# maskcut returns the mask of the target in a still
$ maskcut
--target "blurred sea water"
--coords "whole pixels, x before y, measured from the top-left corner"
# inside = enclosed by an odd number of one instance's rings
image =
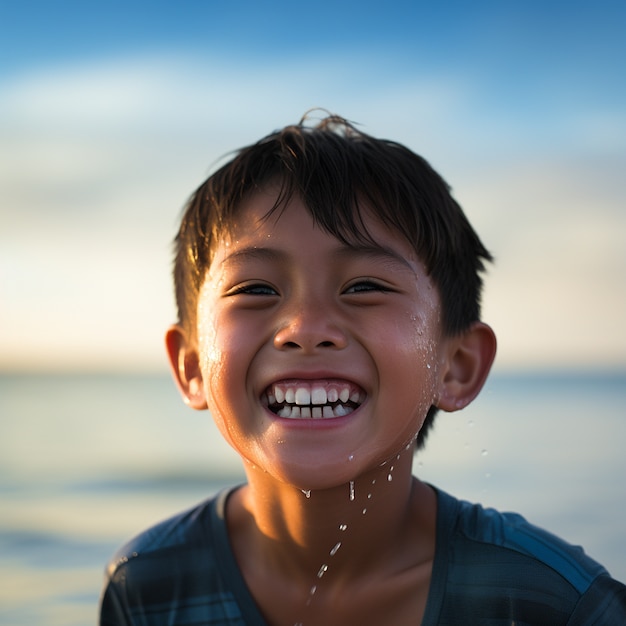
[[[81,626],[96,623],[104,566],[116,547],[144,528],[244,479],[238,457],[222,440],[206,412],[194,412],[183,405],[168,375],[0,375],[0,626]],[[458,497],[517,512],[571,542],[582,545],[618,579],[626,581],[626,454],[626,372],[517,374],[496,372],[474,404],[459,413],[440,415],[425,451],[415,457],[414,473]]]

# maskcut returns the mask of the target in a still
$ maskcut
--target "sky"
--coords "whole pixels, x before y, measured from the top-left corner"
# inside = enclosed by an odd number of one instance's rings
[[[441,173],[496,260],[486,280],[483,317],[499,335],[498,368],[626,368],[626,175],[626,36],[626,4],[620,2],[460,2],[314,3],[209,0],[182,2],[6,2],[0,10],[0,370],[166,370],[163,330],[175,320],[171,281],[171,243],[184,202],[223,155],[299,119],[309,108],[322,107],[358,123],[365,132],[399,141],[425,157]]]

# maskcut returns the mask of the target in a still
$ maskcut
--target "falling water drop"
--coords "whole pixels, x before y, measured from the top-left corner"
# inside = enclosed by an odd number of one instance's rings
[[[362,513],[364,515],[366,514],[367,510],[367,508],[363,508]]]
[[[347,524],[340,524],[339,526],[339,530],[343,532],[345,532],[347,529]]]
[[[303,494],[304,494],[307,499],[309,499],[311,495],[311,490],[301,490]]]
[[[320,578],[325,574],[328,569],[328,565],[324,564],[323,564],[318,572],[317,577]]]
[[[342,541],[341,543],[339,540],[331,550],[329,554],[331,555],[329,556],[334,556],[337,552],[341,546]]]
[[[350,481],[349,484],[349,497],[350,501],[354,501],[355,497],[355,492],[354,481]]]
[[[393,478],[392,474],[390,472],[387,477],[388,482],[392,482]]]

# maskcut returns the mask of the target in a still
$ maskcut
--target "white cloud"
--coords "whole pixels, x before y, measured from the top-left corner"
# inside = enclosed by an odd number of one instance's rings
[[[478,86],[454,75],[395,75],[381,62],[369,67],[366,59],[298,59],[264,67],[164,56],[160,58],[123,59],[59,68],[24,76],[0,86],[0,273],[1,367],[16,363],[134,363],[161,362],[160,330],[173,316],[169,278],[169,245],[180,206],[219,156],[297,118],[311,106],[321,105],[363,124],[365,131],[399,140],[425,155],[455,187],[456,194],[499,262],[487,282],[486,310],[500,332],[503,363],[595,361],[626,362],[626,347],[621,323],[626,316],[622,278],[625,272],[623,199],[626,191],[621,172],[625,153],[624,116],[605,118],[593,111],[564,117],[556,134],[547,138],[533,131],[533,120],[489,114],[489,96]],[[567,144],[550,143],[568,135]]]

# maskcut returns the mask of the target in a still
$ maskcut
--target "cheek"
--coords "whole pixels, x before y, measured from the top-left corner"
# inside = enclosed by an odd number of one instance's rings
[[[438,376],[440,365],[438,337],[438,327],[436,315],[411,312],[406,315],[402,324],[395,328],[394,337],[387,337],[386,349],[391,377],[387,382],[400,396],[406,398],[406,404],[414,406],[415,416],[424,416],[430,407],[437,400]],[[383,344],[380,349],[386,350]]]

